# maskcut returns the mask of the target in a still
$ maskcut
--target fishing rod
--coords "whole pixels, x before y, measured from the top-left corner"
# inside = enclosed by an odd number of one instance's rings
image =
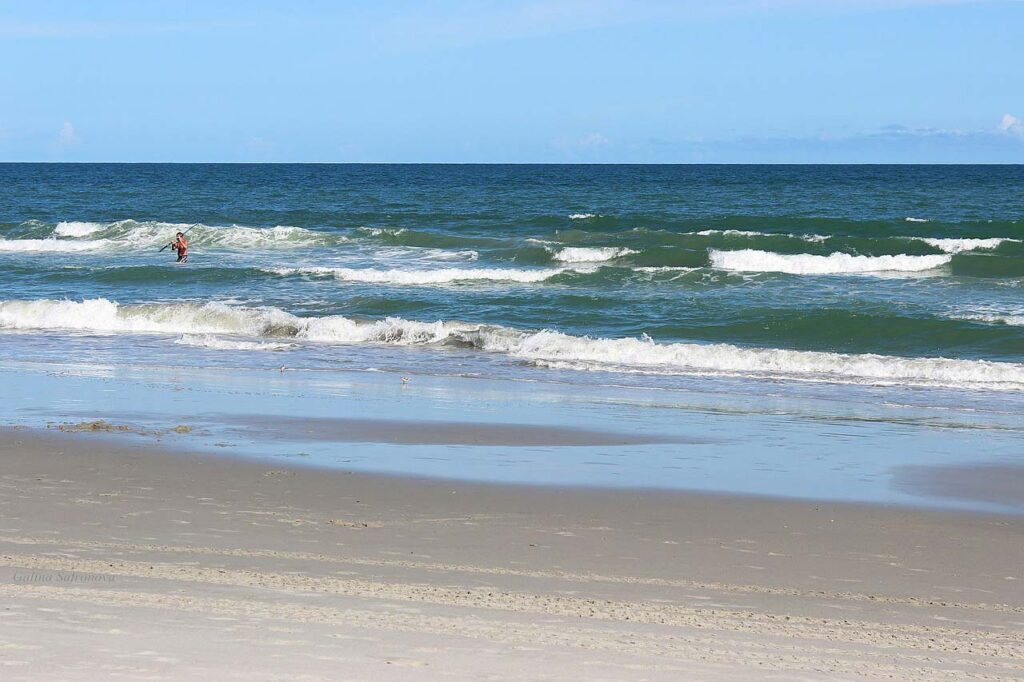
[[[186,230],[182,234],[183,236],[187,235],[190,231],[199,225],[198,223],[192,225]],[[157,253],[163,252],[167,248],[174,242],[164,245]]]

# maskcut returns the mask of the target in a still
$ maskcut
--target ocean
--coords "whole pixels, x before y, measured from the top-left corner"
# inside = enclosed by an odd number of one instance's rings
[[[955,461],[970,449],[1007,462],[1020,452],[1024,380],[1024,166],[784,166],[0,164],[0,360],[9,371],[101,368],[124,377],[177,371],[188,381],[248,372],[264,377],[294,372],[285,393],[309,396],[328,377],[382,374],[501,382],[500,395],[557,393],[557,399],[633,405],[626,421],[664,420],[659,408],[669,403],[689,415],[663,427],[737,414],[749,439],[797,432],[753,425],[765,415],[799,414],[787,423],[882,424],[868,434],[884,450],[894,424],[941,443],[914,462]],[[175,265],[172,251],[157,252],[177,231],[189,229],[189,264]],[[736,488],[737,482],[663,478],[645,477],[672,487]],[[40,401],[29,415],[9,393],[21,421],[55,417],[55,402]],[[580,468],[566,468],[568,479],[594,483]],[[771,493],[779,482],[743,490]],[[420,397],[424,411],[444,401]]]

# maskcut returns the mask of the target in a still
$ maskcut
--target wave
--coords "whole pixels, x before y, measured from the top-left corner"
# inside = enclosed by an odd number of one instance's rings
[[[911,217],[904,218],[905,222],[918,223],[926,223],[930,220],[921,218]]]
[[[997,325],[1005,325],[1013,327],[1024,326],[1024,306],[1005,306],[988,304],[990,305],[979,305],[951,310],[948,316],[954,319],[987,323]]]
[[[373,237],[388,236],[396,237],[408,233],[408,228],[387,228],[365,227],[356,228],[356,231]]]
[[[754,272],[778,272],[803,275],[812,274],[836,274],[853,273],[862,274],[892,272],[920,272],[934,269],[950,263],[952,255],[937,255],[915,256],[906,255],[858,256],[841,253],[833,253],[826,256],[806,254],[780,254],[772,252],[746,249],[734,251],[710,250],[709,257],[712,267],[728,270]]]
[[[72,221],[70,222],[61,222],[56,225],[54,229],[55,236],[72,237],[83,237],[95,233],[105,228],[101,223],[79,222]]]
[[[0,251],[78,252],[83,251],[108,250],[119,251],[159,247],[169,242],[177,231],[188,231],[189,240],[194,246],[227,249],[278,248],[293,248],[346,242],[349,238],[291,226],[279,226],[264,228],[234,225],[218,226],[149,221],[122,220],[111,222],[91,222],[69,221],[56,223],[46,238],[18,239],[0,239]]]
[[[568,216],[570,220],[585,220],[600,217],[598,214],[588,213],[575,213]]]
[[[638,338],[595,338],[552,331],[531,331],[459,322],[418,322],[395,317],[368,321],[339,316],[299,317],[274,307],[248,308],[216,303],[186,303],[121,305],[104,299],[80,300],[0,301],[0,328],[23,330],[76,330],[100,333],[158,333],[183,335],[177,342],[223,348],[243,342],[236,350],[278,350],[285,344],[301,341],[343,345],[451,346],[501,354],[547,368],[677,374],[713,375],[883,385],[937,386],[1024,391],[1024,364],[940,358],[924,358],[741,347],[729,344],[659,343],[646,336]],[[249,337],[254,341],[240,342],[236,337]]]
[[[1019,240],[1004,238],[980,238],[968,239],[946,238],[936,238],[916,237],[916,239],[924,242],[947,253],[954,254],[967,251],[995,249],[1005,242],[1018,242]]]
[[[682,234],[709,237],[717,236],[724,237],[770,238],[780,238],[795,239],[815,243],[819,243],[827,240],[833,237],[828,235],[812,234],[770,233],[746,230],[728,229],[723,230],[717,229],[708,229],[699,231],[686,233]]]
[[[620,247],[566,247],[555,252],[553,258],[558,261],[572,263],[591,263],[609,261],[627,255],[637,253],[634,249]]]
[[[586,370],[615,369],[637,372],[726,375],[769,379],[778,378],[799,380],[882,385],[903,385],[1024,390],[1024,364],[940,358],[914,358],[868,354],[848,354],[763,348],[744,348],[729,344],[656,343],[647,336],[636,339],[596,339],[575,337],[557,332],[540,332],[529,336],[512,354],[521,357],[530,357],[551,368]]]
[[[955,319],[983,322],[994,324],[1000,324],[1010,326],[1024,326],[1024,315],[996,314],[963,314],[959,315],[954,315]]]
[[[532,270],[522,269],[481,268],[469,269],[449,268],[429,270],[414,270],[326,267],[307,267],[303,268],[272,268],[265,271],[284,276],[301,275],[334,277],[338,281],[404,285],[436,285],[453,283],[478,281],[532,283],[545,281],[567,272],[579,272],[584,270],[565,268],[552,268]]]

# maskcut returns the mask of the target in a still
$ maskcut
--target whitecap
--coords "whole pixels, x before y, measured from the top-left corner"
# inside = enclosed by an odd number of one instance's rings
[[[826,256],[807,254],[782,254],[758,250],[745,249],[734,251],[710,250],[709,255],[711,265],[716,268],[736,271],[759,272],[778,272],[804,275],[853,273],[858,274],[893,272],[921,272],[935,269],[949,263],[952,257],[948,255],[936,255],[916,256],[906,255],[860,256],[841,253],[833,253]]]
[[[1018,240],[999,238],[935,238],[918,237],[914,238],[924,242],[947,253],[954,254],[968,251],[993,249],[1005,242]]]
[[[553,256],[555,260],[571,263],[591,263],[607,261],[637,252],[631,249],[620,247],[566,247],[555,252]]]
[[[54,234],[58,236],[71,237],[84,237],[104,229],[105,225],[100,223],[90,222],[67,221],[58,223],[54,229]]]

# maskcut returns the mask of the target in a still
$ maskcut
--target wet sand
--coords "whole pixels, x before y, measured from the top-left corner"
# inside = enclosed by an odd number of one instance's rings
[[[624,680],[889,678],[905,679],[1024,678],[1024,518],[674,492],[516,487],[366,475],[174,452],[108,433],[44,433],[10,430],[0,433],[0,662],[4,679],[619,679]]]
[[[545,425],[442,421],[426,421],[383,419],[327,418],[299,418],[276,415],[209,415],[208,418],[233,430],[268,438],[305,441],[364,442],[411,445],[467,445],[521,447],[544,446],[612,446],[654,444],[690,444],[707,443],[708,439],[651,433],[630,433]]]
[[[1011,466],[1000,463],[981,463],[972,465],[950,466],[907,466],[897,468],[894,472],[894,485],[916,495],[992,503],[1016,510],[1024,510],[1024,466]]]

